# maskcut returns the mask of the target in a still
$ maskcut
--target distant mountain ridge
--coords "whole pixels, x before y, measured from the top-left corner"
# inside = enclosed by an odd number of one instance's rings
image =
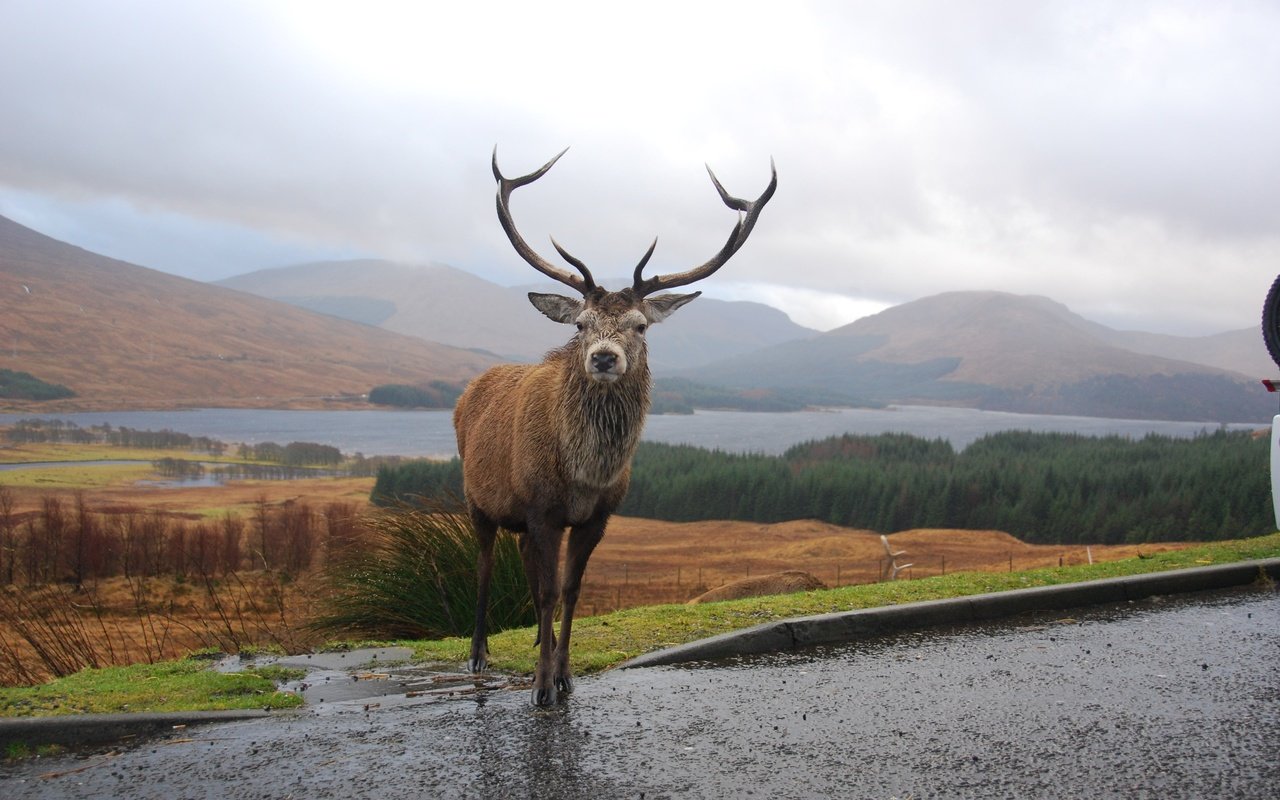
[[[397,332],[460,347],[478,348],[511,360],[536,361],[549,350],[565,343],[573,334],[572,327],[550,321],[533,308],[526,297],[528,290],[563,293],[567,287],[553,283],[524,287],[502,287],[461,270],[442,264],[409,265],[377,259],[313,263],[253,272],[220,281],[219,285],[382,327]],[[662,323],[649,338],[650,363],[656,375],[737,355],[771,345],[815,335],[819,332],[795,324],[781,311],[760,303],[723,301],[702,297]],[[616,287],[621,283],[602,279],[601,285]]]
[[[305,265],[244,275],[224,283],[291,299],[292,305],[110,259],[63,243],[0,217],[0,369],[27,374],[37,383],[71,388],[77,397],[49,402],[56,408],[139,408],[175,406],[324,407],[339,398],[350,404],[379,384],[459,386],[500,358],[531,360],[567,340],[572,330],[545,319],[530,306],[522,289],[504,288],[445,265],[407,266],[372,260]],[[1111,329],[1085,319],[1051,299],[990,291],[945,293],[903,304],[824,334],[808,331],[767,305],[698,299],[653,332],[652,357],[671,376],[732,390],[770,408],[769,391],[812,403],[929,403],[1026,412],[1218,422],[1264,422],[1276,407],[1256,379],[1276,372],[1256,331],[1242,330],[1206,337],[1177,337]],[[446,345],[421,338],[425,334],[451,338]],[[11,399],[8,408],[31,406]]]
[[[0,367],[29,373],[40,380],[69,387],[77,397],[57,403],[64,408],[148,408],[173,406],[324,407],[340,397],[357,398],[381,383],[424,383],[435,380],[460,385],[494,362],[494,358],[299,309],[288,305],[112,259],[55,240],[0,216]]]
[[[729,387],[811,387],[868,403],[937,403],[1022,412],[1229,422],[1263,421],[1271,415],[1274,403],[1259,386],[1256,375],[1127,349],[1124,345],[1168,352],[1176,350],[1181,338],[1117,332],[1082,318],[1049,298],[982,291],[945,293],[902,304],[808,340],[784,344],[684,373],[684,377]],[[1237,355],[1230,363],[1265,369],[1265,349],[1257,336],[1258,358]],[[1218,341],[1244,341],[1235,334],[1224,334]],[[1213,349],[1188,347],[1199,358]]]

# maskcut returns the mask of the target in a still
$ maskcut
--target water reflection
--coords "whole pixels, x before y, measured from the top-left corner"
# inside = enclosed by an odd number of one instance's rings
[[[588,726],[575,722],[572,696],[566,703],[546,708],[536,708],[527,703],[527,694],[520,693],[521,702],[488,703],[482,696],[476,699],[473,730],[479,757],[475,784],[470,788],[475,795],[492,797],[517,796],[533,798],[568,799],[622,796],[625,788],[616,785],[587,767],[584,755],[589,751],[591,739]]]

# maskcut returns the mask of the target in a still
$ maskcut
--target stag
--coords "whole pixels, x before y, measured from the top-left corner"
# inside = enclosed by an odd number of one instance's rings
[[[535,365],[497,365],[472,381],[457,403],[453,419],[463,467],[464,497],[479,542],[477,611],[468,667],[474,673],[487,669],[487,610],[495,539],[499,527],[515,533],[538,620],[537,659],[532,694],[534,705],[552,705],[572,690],[569,651],[572,623],[584,571],[611,515],[626,495],[632,461],[650,403],[650,378],[645,337],[647,329],[701,294],[653,294],[696,282],[713,274],[742,247],[776,188],[776,171],[771,163],[771,183],[756,201],[731,197],[708,167],[708,172],[723,202],[740,216],[723,248],[704,264],[683,272],[647,277],[641,275],[657,244],[656,238],[634,270],[632,286],[614,292],[597,285],[586,265],[551,239],[556,250],[579,274],[574,274],[541,258],[517,231],[509,209],[510,193],[544,176],[565,151],[531,174],[509,180],[499,170],[495,148],[492,167],[497,183],[497,217],[517,253],[537,271],[573,289],[581,298],[530,292],[531,304],[551,320],[576,326],[578,333]],[[566,526],[569,531],[562,582],[559,556]],[[561,610],[559,636],[552,632],[557,602]]]

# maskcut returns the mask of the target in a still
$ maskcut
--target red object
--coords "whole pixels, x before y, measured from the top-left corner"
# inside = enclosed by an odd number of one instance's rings
[[[1277,381],[1270,379],[1262,379],[1261,382],[1266,388],[1268,392],[1275,392],[1280,391],[1280,386],[1277,386]]]

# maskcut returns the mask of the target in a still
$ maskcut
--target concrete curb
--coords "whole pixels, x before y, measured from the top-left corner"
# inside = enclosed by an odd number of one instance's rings
[[[0,749],[12,743],[20,743],[30,747],[53,744],[72,747],[118,741],[132,737],[147,736],[186,727],[212,723],[264,718],[275,712],[258,709],[245,710],[200,711],[192,712],[160,712],[109,714],[75,714],[39,717],[0,718]]]
[[[861,638],[926,627],[989,620],[1030,611],[1057,610],[1142,599],[1153,596],[1228,588],[1252,583],[1264,574],[1273,579],[1280,579],[1280,559],[1269,559],[1017,590],[780,620],[645,654],[624,662],[619,668],[651,667],[791,650],[819,645],[847,643]]]

